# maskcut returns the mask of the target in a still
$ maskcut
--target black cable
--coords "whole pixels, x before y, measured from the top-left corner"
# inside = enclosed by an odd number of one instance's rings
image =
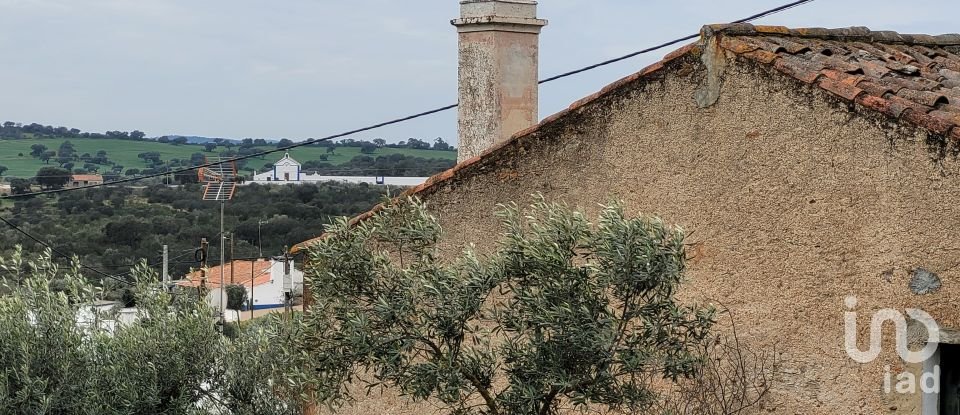
[[[771,9],[737,20],[736,20],[731,23],[745,23],[751,21],[774,14],[814,1],[815,0],[802,0],[800,1],[796,1]]]
[[[193,249],[190,249],[189,252],[184,251],[185,253],[172,258],[168,258],[169,264],[176,264],[195,263],[190,261],[180,262],[171,262],[184,257],[188,255],[194,255]],[[145,266],[149,268],[153,268],[162,265],[162,254],[159,259],[158,259],[152,264],[148,262]],[[125,276],[133,274],[133,272],[136,270],[132,269],[128,271],[116,276]],[[139,265],[139,263],[128,266],[131,268],[133,268]],[[116,266],[121,268],[122,266]]]
[[[66,258],[71,258],[71,257],[58,250],[46,242],[41,240],[17,226],[1,216],[0,220],[15,230],[27,237],[51,250],[54,253]],[[107,278],[129,285],[133,285],[133,283],[116,277],[99,270],[80,263],[80,267],[88,270]]]
[[[457,103],[357,129],[332,135],[318,139],[310,139],[284,147],[211,163],[153,174],[116,180],[99,184],[4,196],[0,196],[0,200],[26,197],[44,194],[53,194],[132,182],[157,177],[186,172],[202,168],[254,158],[334,139],[399,123],[445,111],[457,107]],[[670,46],[688,40],[696,38],[700,34],[692,34],[668,42],[595,64],[544,79],[537,83],[542,84],[571,76]],[[743,23],[767,16],[814,1],[815,0],[799,0],[734,21],[733,23]],[[70,257],[54,248],[49,244],[35,237],[1,216],[0,220],[17,231],[61,256]],[[94,272],[100,275],[130,285],[134,283],[123,280],[99,270],[80,263],[81,267]]]
[[[538,82],[542,84],[574,75],[614,63],[622,61],[636,56],[654,51],[679,43],[699,37],[699,33],[695,33],[645,49],[578,69],[547,78]],[[799,0],[768,10],[761,12],[745,18],[733,21],[732,23],[744,23],[789,9],[815,0]]]
[[[52,194],[125,183],[172,174],[180,173],[221,164],[234,162],[267,155],[363,132],[403,122],[448,110],[457,107],[459,104],[452,104],[430,110],[384,122],[340,133],[317,139],[310,139],[284,147],[206,164],[164,172],[116,180],[99,184],[26,193],[16,195],[0,196],[0,200],[26,197],[44,194]],[[575,70],[547,78],[538,82],[541,84],[564,78],[627,59],[694,38],[699,34],[692,34],[655,46]],[[768,16],[815,0],[799,0],[734,21],[733,23],[742,23]]]
[[[105,267],[114,268],[134,267],[140,265],[142,262],[135,262],[137,263],[127,264],[105,265]],[[151,264],[148,260],[147,267],[153,267],[161,264],[162,260],[162,254],[153,258],[153,263]],[[184,253],[174,258],[170,258],[170,260],[177,259],[192,253],[193,249],[180,251],[178,251]]]

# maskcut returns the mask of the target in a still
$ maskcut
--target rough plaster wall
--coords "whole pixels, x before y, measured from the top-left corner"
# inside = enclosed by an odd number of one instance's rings
[[[460,33],[459,72],[459,144],[458,159],[461,161],[479,154],[496,143],[504,141],[517,132],[535,124],[538,116],[537,96],[538,54],[538,34],[498,31]]]
[[[874,363],[861,365],[848,358],[843,349],[843,298],[858,295],[861,345],[868,334],[868,320],[876,309],[918,307],[932,314],[943,327],[960,328],[957,309],[960,218],[958,163],[952,156],[941,158],[931,152],[925,133],[899,128],[870,114],[860,116],[831,96],[747,63],[729,65],[717,104],[699,110],[693,98],[706,75],[692,56],[671,64],[667,78],[635,85],[550,126],[482,169],[484,173],[452,184],[426,197],[446,228],[446,251],[452,254],[471,242],[488,251],[499,230],[492,213],[497,203],[529,201],[534,192],[597,212],[597,203],[622,198],[631,211],[656,214],[691,231],[693,261],[683,297],[693,301],[718,301],[733,310],[741,333],[752,347],[780,351],[781,365],[768,408],[776,413],[817,414],[918,413],[919,397],[882,394],[884,365],[891,365],[894,372],[919,369],[914,366],[905,367],[893,351],[892,330],[886,329],[883,355]],[[940,292],[920,297],[908,291],[909,269],[921,266],[939,274],[944,283]]]
[[[497,43],[498,58],[502,66],[500,93],[501,136],[496,139],[497,143],[507,140],[515,133],[536,124],[538,117],[538,35],[528,33],[502,32],[497,35]]]
[[[501,130],[498,122],[500,104],[498,90],[498,73],[493,70],[496,59],[496,40],[494,32],[472,32],[460,34],[459,53],[459,91],[458,124],[459,148],[458,159],[462,160],[479,153],[492,144],[492,138],[501,136]]]

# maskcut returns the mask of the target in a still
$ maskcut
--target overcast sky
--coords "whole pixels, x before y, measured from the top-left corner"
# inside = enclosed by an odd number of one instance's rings
[[[92,131],[141,129],[151,136],[173,134],[239,138],[290,138],[297,142],[456,102],[456,31],[448,22],[458,14],[457,0],[0,0],[0,121],[35,122]],[[703,24],[733,20],[787,2],[783,0],[696,0],[665,2],[626,0],[541,0],[539,16],[551,21],[541,36],[541,78],[696,32]],[[936,34],[960,32],[960,1],[819,0],[759,21],[794,27],[831,27],[866,26],[878,30]],[[541,86],[541,118],[661,57],[673,48]],[[455,110],[356,137],[362,139],[381,137],[393,142],[412,137],[431,139],[441,135],[452,142],[456,133]]]

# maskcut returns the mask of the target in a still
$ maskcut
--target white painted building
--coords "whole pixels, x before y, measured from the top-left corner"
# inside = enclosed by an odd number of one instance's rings
[[[301,164],[291,157],[288,152],[274,164],[272,169],[259,173],[254,172],[253,179],[244,183],[271,184],[294,184],[324,182],[335,181],[349,183],[364,183],[376,185],[401,186],[415,186],[423,183],[429,178],[425,177],[397,177],[375,176],[326,176],[315,173],[311,174],[302,171]]]
[[[249,298],[253,300],[252,305],[253,309],[266,309],[283,307],[286,293],[290,293],[291,297],[302,294],[303,288],[303,272],[295,268],[293,259],[289,260],[289,278],[284,278],[287,273],[283,259],[253,260],[236,260],[223,266],[224,285],[241,285],[246,288],[248,301],[243,310],[250,310]],[[206,270],[205,281],[200,270],[187,275],[183,280],[178,281],[177,285],[188,289],[199,287],[202,282],[208,291],[207,300],[210,305],[217,309],[221,309],[221,297],[226,301],[226,295],[221,296],[221,266],[216,266]]]
[[[139,310],[135,307],[124,307],[122,303],[117,301],[112,301],[98,300],[88,306],[79,308],[77,315],[77,322],[79,327],[86,329],[90,329],[96,327],[100,329],[104,329],[109,333],[113,333],[119,325],[123,326],[128,325],[137,321],[140,315]]]

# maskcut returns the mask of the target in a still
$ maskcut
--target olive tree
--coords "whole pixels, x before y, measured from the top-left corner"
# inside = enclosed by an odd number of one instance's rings
[[[538,198],[529,208],[502,206],[498,213],[503,231],[495,251],[482,257],[470,248],[455,258],[442,261],[438,245],[442,233],[437,219],[415,198],[388,204],[371,218],[354,226],[344,219],[328,227],[326,237],[309,249],[307,275],[312,303],[303,320],[306,379],[316,399],[336,407],[356,397],[350,383],[366,382],[368,391],[377,386],[391,387],[414,400],[431,400],[455,414],[556,414],[564,407],[593,407],[637,411],[654,408],[658,398],[654,383],[673,382],[695,374],[703,361],[700,349],[713,323],[713,309],[679,304],[675,296],[685,270],[684,231],[653,217],[628,217],[619,203],[605,207],[593,222],[582,212]]]
[[[138,281],[134,290],[138,311],[135,321],[120,322],[115,313],[98,311],[94,304],[100,293],[82,274],[79,262],[75,258],[69,267],[61,267],[52,260],[48,251],[34,259],[26,259],[18,246],[10,257],[0,257],[0,279],[6,288],[0,299],[0,392],[0,413],[11,414],[299,414],[300,400],[275,393],[276,386],[284,384],[286,378],[281,362],[288,359],[281,354],[289,348],[271,347],[284,328],[269,322],[258,325],[233,340],[222,337],[216,330],[212,310],[205,303],[186,293],[172,294],[158,288],[156,274],[142,265],[132,270]]]

